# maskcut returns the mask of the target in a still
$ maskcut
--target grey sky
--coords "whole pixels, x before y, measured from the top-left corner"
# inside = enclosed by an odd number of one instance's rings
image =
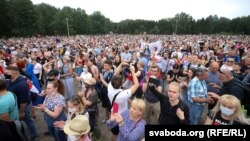
[[[74,8],[81,8],[85,10],[87,14],[91,14],[95,11],[100,11],[105,17],[109,18],[113,21],[118,22],[122,20],[129,19],[135,19],[158,20],[164,18],[174,17],[175,14],[182,12],[184,12],[194,17],[192,18],[199,19],[204,18],[210,15],[214,15],[216,14],[220,17],[226,17],[231,19],[237,17],[250,15],[250,0],[32,0],[34,4],[45,3],[49,4],[53,6],[61,8],[64,6],[68,6]]]

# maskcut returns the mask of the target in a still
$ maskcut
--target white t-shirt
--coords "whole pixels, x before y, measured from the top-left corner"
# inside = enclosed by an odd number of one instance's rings
[[[119,104],[119,106],[118,113],[122,113],[124,111],[128,109],[128,100],[131,96],[131,89],[124,90],[122,89],[114,89],[110,82],[108,85],[108,96],[111,103],[112,103],[112,101],[115,95],[120,91],[121,91],[118,95],[115,100],[115,102]]]
[[[36,63],[34,66],[33,70],[34,72],[34,74],[39,74],[40,73],[42,69],[42,65],[40,63]]]

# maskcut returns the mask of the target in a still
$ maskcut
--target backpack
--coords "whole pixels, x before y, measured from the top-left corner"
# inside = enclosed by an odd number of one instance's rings
[[[20,141],[31,141],[31,134],[27,125],[24,121],[20,121],[16,120],[18,121],[14,121],[16,128],[16,130],[20,139],[22,140]]]

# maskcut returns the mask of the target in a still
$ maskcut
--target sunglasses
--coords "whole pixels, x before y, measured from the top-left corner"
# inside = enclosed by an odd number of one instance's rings
[[[235,61],[226,61],[229,62],[233,63]]]

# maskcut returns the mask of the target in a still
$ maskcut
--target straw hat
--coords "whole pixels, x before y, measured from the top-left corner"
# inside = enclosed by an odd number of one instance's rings
[[[85,83],[91,86],[96,84],[96,80],[94,78],[90,78],[90,79],[85,80]]]
[[[68,135],[73,135],[78,136],[83,135],[89,133],[90,129],[89,121],[87,117],[83,115],[77,115],[73,120],[66,122],[66,123],[64,127],[64,132]]]

